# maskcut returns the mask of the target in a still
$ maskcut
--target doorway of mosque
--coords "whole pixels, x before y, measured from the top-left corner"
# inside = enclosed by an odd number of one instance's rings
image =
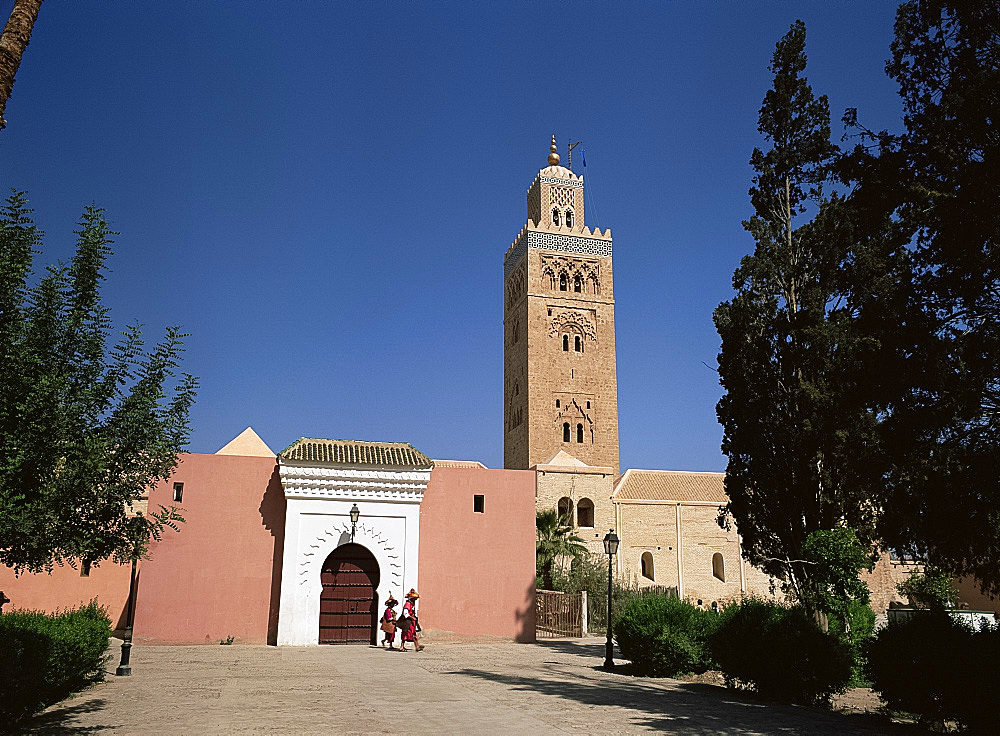
[[[350,543],[339,546],[329,555],[323,565],[321,572],[322,590],[320,600],[319,627],[319,644],[374,644],[376,640],[376,627],[378,615],[376,594],[380,578],[379,565],[370,551],[362,545]]]

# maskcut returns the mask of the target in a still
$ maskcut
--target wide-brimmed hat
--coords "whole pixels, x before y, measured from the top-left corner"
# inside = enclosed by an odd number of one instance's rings
[[[419,599],[419,594],[417,592],[414,588],[410,588],[412,589],[406,595],[407,598],[415,599]]]
[[[389,598],[386,600],[385,605],[388,606],[393,606],[397,604],[399,602],[390,594]]]

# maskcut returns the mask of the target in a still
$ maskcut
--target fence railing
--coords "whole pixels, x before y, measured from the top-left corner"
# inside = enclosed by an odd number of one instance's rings
[[[556,591],[536,590],[536,636],[543,638],[568,637],[581,637],[585,635],[587,626],[587,609],[586,592],[574,593],[567,593]]]

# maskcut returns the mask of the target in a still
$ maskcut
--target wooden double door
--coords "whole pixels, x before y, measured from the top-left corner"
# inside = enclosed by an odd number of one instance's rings
[[[332,552],[323,564],[321,573],[322,587],[319,618],[319,644],[374,644],[376,640],[378,617],[378,602],[376,597],[380,576],[378,563],[370,551],[362,545],[351,543],[340,546]]]

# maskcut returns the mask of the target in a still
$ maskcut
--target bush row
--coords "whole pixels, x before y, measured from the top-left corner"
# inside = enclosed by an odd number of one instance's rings
[[[1000,628],[988,626],[980,631],[974,631],[966,624],[951,618],[944,609],[922,612],[906,621],[883,627],[866,647],[866,671],[874,689],[890,709],[917,714],[925,724],[942,724],[946,721],[955,721],[966,729],[976,733],[996,733],[998,717],[994,700],[1000,687]]]
[[[614,630],[622,655],[630,660],[638,673],[659,676],[672,676],[715,668],[721,670],[729,686],[751,690],[769,699],[812,704],[828,702],[831,696],[844,690],[850,681],[854,658],[849,644],[835,635],[822,632],[804,610],[754,598],[748,598],[724,607],[720,613],[704,610],[672,597],[652,595],[640,597],[629,602],[615,619]]]
[[[104,610],[93,601],[87,605],[52,615],[34,611],[16,611],[0,614],[0,688],[0,724],[12,724],[35,713],[92,683],[103,680],[111,631],[110,620]]]

